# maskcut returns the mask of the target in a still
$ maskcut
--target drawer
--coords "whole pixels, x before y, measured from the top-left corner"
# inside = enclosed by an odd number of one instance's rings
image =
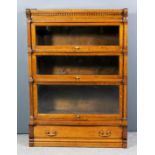
[[[51,138],[49,137],[58,138],[121,138],[122,136],[122,128],[120,127],[102,126],[38,126],[34,127],[34,137],[41,138]]]

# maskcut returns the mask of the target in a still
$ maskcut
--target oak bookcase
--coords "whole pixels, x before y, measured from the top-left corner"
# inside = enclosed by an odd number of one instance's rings
[[[91,147],[127,147],[127,60],[127,26],[127,15],[128,17],[127,9],[111,9],[99,10],[95,9],[55,10],[48,10],[26,9],[27,20],[28,40],[28,60],[30,105],[29,138],[29,146],[68,146]]]

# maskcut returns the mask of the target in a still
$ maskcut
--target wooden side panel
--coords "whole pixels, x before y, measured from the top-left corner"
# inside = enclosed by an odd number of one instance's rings
[[[125,80],[124,85],[124,102],[123,113],[124,111],[123,118],[126,119],[127,119],[127,99],[128,101],[127,97],[128,91],[127,93],[128,87],[128,25],[127,18],[125,18],[124,23],[124,45],[123,50],[124,48],[124,82]],[[124,13],[127,14],[127,10],[125,10]]]
[[[29,88],[29,98],[30,114],[30,118],[29,116],[30,122],[29,130],[30,134],[30,137],[32,137],[33,133],[32,135],[32,130],[31,126],[34,118],[34,112],[33,114],[34,109],[33,104],[33,90],[32,86],[33,80],[32,75],[33,77],[32,73],[33,75],[32,67],[33,65],[31,57],[32,56],[31,37],[32,39],[31,30],[31,17],[30,10],[26,10],[27,20],[27,38],[28,52],[27,50],[28,54],[28,72]]]
[[[128,14],[127,10],[124,10],[124,16],[125,14],[124,19],[124,38],[123,45],[124,43],[123,49],[124,61],[123,65],[124,69],[124,93],[123,97],[124,95],[123,106],[123,120],[126,120],[127,123],[127,100],[128,100],[127,98],[128,94],[127,96],[128,92],[127,93],[128,89],[128,23],[127,18]],[[124,126],[123,127],[123,144],[122,146],[123,148],[127,148],[127,125],[126,125]]]
[[[121,147],[126,148],[127,148],[127,127],[125,125],[123,128],[123,136],[122,134],[123,142],[123,146]]]
[[[31,56],[32,54],[31,39],[32,38],[31,33],[31,23],[30,10],[26,10],[27,20],[27,37],[28,53],[28,72],[29,88],[29,110],[30,108],[29,117],[29,146],[32,147],[34,143],[30,141],[33,141],[34,137],[34,127],[33,129],[34,125],[33,127],[34,115],[33,96],[33,85],[32,81],[33,83],[32,72],[33,74],[32,68],[32,64],[33,66]]]

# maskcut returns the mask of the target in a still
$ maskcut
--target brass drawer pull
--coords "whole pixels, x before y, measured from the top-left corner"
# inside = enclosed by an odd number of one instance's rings
[[[76,80],[80,80],[80,77],[78,76],[75,77]]]
[[[108,131],[100,130],[102,131],[98,131],[100,132],[98,133],[100,137],[110,137],[111,135],[111,131],[107,130]]]
[[[80,115],[76,115],[76,118],[79,119],[80,119]]]
[[[79,46],[75,46],[75,49],[80,49],[80,47]]]
[[[81,49],[80,48],[79,46],[75,46],[74,49],[76,52]]]
[[[49,131],[45,133],[49,136],[56,136],[57,134],[57,132],[55,131]]]

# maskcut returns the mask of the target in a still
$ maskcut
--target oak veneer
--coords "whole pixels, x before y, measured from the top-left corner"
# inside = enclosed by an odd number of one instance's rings
[[[67,146],[90,147],[127,147],[127,78],[128,74],[127,69],[128,48],[127,35],[128,28],[127,19],[128,14],[127,9],[87,10],[88,9],[80,10],[48,10],[26,9],[27,20],[28,40],[28,64],[30,107],[29,136],[29,146]]]

